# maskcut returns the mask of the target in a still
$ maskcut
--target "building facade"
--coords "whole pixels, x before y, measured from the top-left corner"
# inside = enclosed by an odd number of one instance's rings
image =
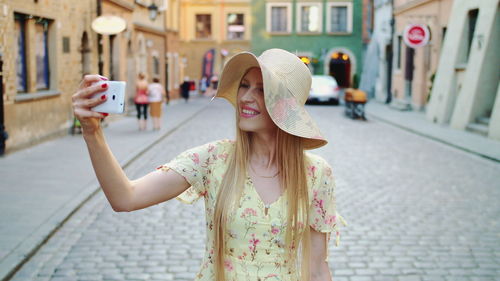
[[[235,54],[242,51],[248,51],[250,47],[252,19],[250,0],[204,1],[199,1],[181,0],[179,31],[180,29],[180,42],[181,78],[189,77],[189,80],[193,80],[197,81],[204,76],[208,77],[219,76],[226,59]]]
[[[306,62],[314,74],[324,74],[334,76],[341,87],[351,87],[360,77],[362,70],[363,28],[362,19],[363,11],[362,0],[322,0],[318,1],[280,0],[254,0],[252,15],[256,19],[253,26],[252,51],[258,54],[269,48],[281,48],[297,54]]]
[[[75,122],[72,113],[71,96],[85,74],[99,73],[113,80],[127,81],[127,104],[133,109],[133,99],[138,72],[145,73],[149,81],[157,77],[169,90],[171,98],[178,97],[179,71],[178,48],[178,20],[167,21],[167,13],[178,14],[179,5],[174,3],[178,0],[85,0],[69,3],[63,0],[49,1],[31,1],[27,0],[13,1],[0,0],[0,52],[3,65],[2,88],[4,124],[9,137],[6,143],[7,152],[27,147],[53,137],[67,134]],[[100,15],[112,15],[120,17],[126,21],[126,29],[115,35],[100,35],[91,29],[92,21]],[[169,44],[167,39],[169,35],[173,38],[173,43]]]
[[[418,110],[423,110],[427,103],[430,92],[433,77],[436,71],[442,47],[444,36],[447,32],[447,26],[453,0],[394,0],[394,6],[395,32],[393,40],[393,46],[394,55],[392,73],[392,98],[393,106],[403,109],[412,108]],[[431,37],[429,43],[425,46],[414,49],[406,46],[403,39],[403,34],[406,26],[410,24],[419,24],[426,25],[430,31]]]
[[[180,97],[179,89],[181,81],[180,48],[179,24],[180,18],[180,0],[167,0],[165,12],[166,13],[165,22],[167,40],[166,53],[166,87],[165,87],[171,99],[175,99]]]
[[[97,73],[97,36],[91,29],[91,22],[96,16],[96,1],[90,0],[75,1],[70,4],[63,0],[45,1],[31,1],[27,0],[11,1],[1,0],[0,5],[0,50],[3,62],[3,111],[5,118],[5,127],[9,137],[6,143],[7,152],[16,150],[53,137],[66,134],[73,121],[71,98],[85,72]]]
[[[380,102],[390,102],[390,91],[391,87],[392,59],[393,55],[392,48],[393,17],[392,10],[392,0],[374,0],[374,26],[371,40],[366,50],[362,78],[361,76],[360,88],[366,92],[370,98],[374,98]]]
[[[457,129],[474,131],[485,135],[493,139],[500,140],[500,89],[499,85],[500,77],[500,57],[498,53],[500,46],[500,27],[499,0],[455,0],[451,9],[451,14],[447,32],[438,66],[430,101],[427,112],[427,118],[437,124],[448,124],[452,127]]]

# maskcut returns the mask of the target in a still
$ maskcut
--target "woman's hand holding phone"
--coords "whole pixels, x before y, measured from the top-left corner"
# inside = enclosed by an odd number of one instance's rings
[[[106,102],[106,95],[96,95],[96,94],[105,92],[108,88],[108,83],[96,83],[98,82],[107,81],[107,78],[99,75],[86,75],[81,82],[77,91],[72,97],[74,115],[77,117],[80,122],[82,127],[83,133],[95,133],[100,127],[100,120],[109,114],[105,113],[95,112],[90,109]]]

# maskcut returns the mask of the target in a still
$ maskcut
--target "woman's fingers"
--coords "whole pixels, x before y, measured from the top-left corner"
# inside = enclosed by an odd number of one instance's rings
[[[81,108],[75,108],[74,112],[76,116],[80,119],[89,118],[103,118],[107,116],[109,114],[105,113],[101,113],[88,110]]]
[[[100,92],[104,91],[108,89],[108,84],[106,83],[101,83],[103,84],[98,84],[83,88],[78,91],[74,94],[72,98],[73,102],[76,102],[77,100],[84,99],[88,99],[92,97],[94,95]]]
[[[79,90],[80,89],[87,87],[96,82],[103,81],[107,81],[108,79],[109,78],[96,74],[91,74],[89,75],[85,75],[81,82],[79,86]]]

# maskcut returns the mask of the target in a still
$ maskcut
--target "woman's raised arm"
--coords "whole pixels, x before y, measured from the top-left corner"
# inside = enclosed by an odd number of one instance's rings
[[[87,145],[93,167],[98,180],[108,200],[115,211],[131,211],[144,208],[173,198],[187,189],[190,185],[183,177],[175,172],[170,170],[166,172],[160,171],[156,171],[148,174],[140,179],[133,181],[129,180],[108,146],[105,140],[103,132],[100,126],[100,121],[106,114],[94,112],[89,109],[106,101],[100,97],[92,98],[94,94],[107,90],[107,86],[94,85],[93,83],[108,79],[98,75],[86,75],[80,85],[78,91],[72,96],[74,114],[80,121],[84,139]]]

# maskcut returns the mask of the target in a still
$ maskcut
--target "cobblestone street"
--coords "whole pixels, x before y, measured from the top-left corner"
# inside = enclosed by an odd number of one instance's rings
[[[335,281],[394,280],[408,281],[429,280],[500,280],[500,164],[464,152],[371,119],[365,122],[346,119],[343,106],[308,106],[309,111],[329,141],[329,145],[313,152],[323,156],[332,166],[336,175],[338,212],[348,221],[348,226],[342,229],[340,246],[336,247],[330,242],[330,264]],[[204,251],[205,227],[202,199],[192,206],[172,200],[147,209],[129,213],[114,213],[101,191],[75,213],[19,271],[12,279],[16,281],[157,280],[192,280],[199,268]],[[234,134],[234,114],[228,102],[215,100],[210,106],[137,159],[126,171],[129,178],[137,178],[153,170],[186,149],[222,138],[232,138]]]

